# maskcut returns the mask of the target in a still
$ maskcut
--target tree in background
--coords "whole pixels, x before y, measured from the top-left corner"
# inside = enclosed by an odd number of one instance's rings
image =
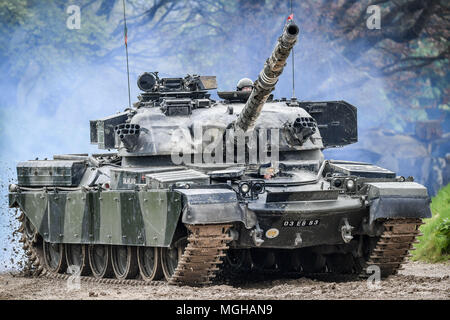
[[[306,0],[292,2],[295,19],[301,27],[301,34],[295,57],[297,94],[300,99],[337,99],[355,95],[354,101],[372,121],[366,125],[386,125],[397,130],[412,132],[414,121],[431,118],[444,120],[445,131],[449,130],[449,76],[448,72],[449,4],[442,0],[401,0],[393,1],[371,0]],[[126,0],[132,77],[143,71],[158,67],[163,74],[177,75],[187,73],[217,74],[220,87],[230,90],[242,76],[255,77],[271,50],[290,10],[288,0],[185,0]],[[81,6],[82,28],[75,32],[66,28],[68,2],[60,0],[5,0],[0,3],[0,71],[8,76],[0,80],[7,93],[2,99],[10,102],[18,88],[29,88],[20,92],[28,92],[38,79],[55,78],[59,73],[75,74],[79,65],[104,65],[124,72],[123,21],[122,0],[87,0],[72,3]],[[367,29],[367,20],[370,15],[366,8],[375,4],[381,8],[381,29]],[[43,111],[53,111],[58,108],[58,98],[66,92],[66,87],[42,98]],[[276,90],[281,95],[290,95],[290,76],[285,76]],[[70,72],[70,65],[78,66]]]
[[[338,65],[358,70],[358,77],[333,87],[334,92],[357,87],[374,78],[382,78],[390,89],[387,96],[394,105],[403,109],[401,113],[406,121],[424,117],[413,110],[426,108],[430,116],[436,116],[435,110],[448,111],[449,81],[448,77],[449,37],[449,6],[446,1],[432,0],[409,0],[391,1],[373,0],[317,1],[292,1],[295,17],[302,27],[302,37],[318,39],[329,44],[328,50],[333,51],[342,60]],[[127,0],[131,48],[131,58],[138,65],[150,60],[176,57],[189,69],[210,69],[228,59],[246,60],[247,72],[251,71],[264,60],[279,32],[279,26],[290,11],[289,1],[273,0],[260,1],[252,0],[191,0],[187,1],[169,0]],[[121,38],[123,34],[122,0],[100,0],[80,1],[84,27],[75,33],[65,28],[67,1],[7,0],[0,3],[0,27],[2,31],[0,49],[3,70],[7,67],[9,76],[20,77],[30,61],[45,67],[56,64],[66,64],[75,59],[107,63],[122,61],[123,49]],[[381,9],[381,30],[367,29],[367,7],[377,4]],[[321,74],[321,70],[328,70],[330,61],[317,61],[317,75],[312,79],[317,89],[329,79]],[[265,49],[246,53],[246,47],[253,48],[255,44]],[[321,97],[323,92],[319,89],[311,97]],[[310,56],[321,57],[319,52],[307,52]],[[306,57],[299,53],[298,59]]]
[[[362,86],[371,80],[380,79],[385,83],[384,92],[397,121],[391,124],[398,130],[412,129],[410,122],[432,118],[446,118],[447,128],[450,108],[448,101],[450,92],[448,68],[449,48],[449,4],[445,1],[406,0],[394,1],[371,0],[355,1],[308,0],[304,1],[293,1],[293,11],[302,28],[302,38],[308,38],[326,45],[308,47],[308,52],[297,54],[298,64],[316,65],[304,79],[313,84],[302,92],[308,98],[317,98]],[[154,41],[150,47],[158,50],[149,50],[149,46],[142,46],[132,53],[134,58],[143,60],[161,57],[176,56],[187,69],[209,70],[233,57],[246,62],[222,76],[223,83],[229,86],[240,76],[236,72],[256,73],[259,66],[265,59],[278,34],[286,15],[290,12],[289,1],[282,0],[251,1],[247,0],[191,1],[159,0],[148,2],[129,0],[128,4],[130,8],[129,28],[136,35],[148,34]],[[381,29],[368,29],[367,20],[370,15],[366,9],[375,4],[381,8]],[[120,10],[120,1],[108,1],[104,0],[97,13],[111,17],[114,10]],[[349,69],[356,71],[345,82],[340,76],[330,80],[330,75]],[[121,49],[111,50],[109,56],[122,53]],[[116,36],[120,35],[121,25],[112,33]],[[134,42],[141,42],[143,38],[134,38]]]
[[[418,114],[415,110],[425,109],[430,117],[436,118],[439,114],[438,110],[443,111],[439,116],[448,118],[450,89],[448,67],[450,52],[449,44],[450,28],[449,20],[450,6],[448,2],[436,0],[427,1],[419,0],[385,1],[380,0],[364,1],[348,0],[350,1],[309,1],[309,9],[314,17],[318,15],[313,12],[324,12],[328,9],[329,14],[320,18],[321,22],[314,29],[318,32],[324,33],[336,46],[344,58],[351,62],[354,66],[364,71],[362,77],[342,86],[359,86],[373,77],[382,78],[387,82],[387,87],[391,88],[388,97],[398,109],[406,122],[417,120]],[[366,25],[367,14],[366,9],[373,4],[381,7],[381,28],[377,30],[369,30]],[[335,90],[340,90],[341,86],[337,86]]]

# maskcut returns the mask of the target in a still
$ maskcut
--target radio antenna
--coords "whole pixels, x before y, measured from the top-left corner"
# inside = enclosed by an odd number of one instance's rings
[[[123,6],[124,24],[124,37],[125,41],[126,57],[127,72],[128,86],[128,92],[129,108],[131,108],[131,103],[130,84],[129,67],[128,54],[127,35],[126,13],[125,2],[125,0],[123,0]]]
[[[295,65],[294,52],[294,48],[292,48],[292,98],[295,99]],[[290,0],[290,17],[294,18],[293,17],[293,11],[292,0]]]

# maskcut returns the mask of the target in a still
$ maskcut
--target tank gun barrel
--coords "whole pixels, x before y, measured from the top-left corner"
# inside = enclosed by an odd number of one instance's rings
[[[249,129],[253,127],[257,119],[261,112],[263,106],[270,94],[274,89],[279,77],[283,71],[287,59],[298,38],[299,28],[291,19],[285,26],[283,33],[278,39],[278,41],[270,57],[266,62],[263,69],[260,73],[257,80],[255,81],[253,89],[246,103],[235,124],[235,129],[239,128],[245,132]]]

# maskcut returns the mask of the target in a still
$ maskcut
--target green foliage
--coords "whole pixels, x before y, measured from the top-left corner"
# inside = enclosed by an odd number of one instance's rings
[[[442,188],[436,196],[432,199],[431,208],[433,215],[431,219],[424,219],[425,224],[421,226],[420,230],[424,235],[418,238],[420,242],[416,245],[416,249],[413,253],[413,260],[422,260],[430,262],[436,262],[450,260],[450,183],[446,187]]]
[[[416,108],[429,109],[437,108],[443,111],[448,111],[449,110],[443,102],[445,102],[448,88],[449,74],[445,71],[448,67],[448,59],[434,61],[430,66],[421,69],[419,80],[421,84],[420,89],[416,91],[412,97],[412,106]],[[435,39],[429,39],[424,36],[417,42],[414,52],[413,50],[411,57],[429,57],[438,56],[440,51],[443,51],[444,48],[448,46],[448,41],[435,41]],[[424,120],[419,118],[411,117],[412,120]]]

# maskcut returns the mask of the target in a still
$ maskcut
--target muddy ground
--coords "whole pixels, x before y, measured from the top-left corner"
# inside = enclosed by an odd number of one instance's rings
[[[239,283],[214,285],[200,288],[170,286],[161,281],[149,286],[142,286],[107,284],[103,284],[81,281],[79,289],[69,289],[65,280],[60,280],[44,278],[27,278],[7,273],[0,274],[0,299],[198,299],[203,300],[236,299],[240,300],[253,299],[378,299],[450,299],[450,263],[429,264],[416,262],[408,262],[398,275],[389,277],[379,283],[379,288],[369,287],[366,280],[322,276],[314,278],[276,278],[261,281],[249,280]]]

